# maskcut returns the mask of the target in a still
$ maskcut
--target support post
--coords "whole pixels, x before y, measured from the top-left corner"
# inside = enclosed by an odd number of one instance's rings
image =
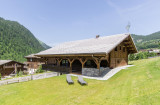
[[[70,63],[70,68],[69,73],[73,72],[72,71],[72,63]]]
[[[99,69],[99,77],[100,75],[100,66],[101,58],[99,58],[93,57],[93,59],[97,66],[97,69]]]
[[[15,62],[15,73],[17,73],[17,64]]]
[[[72,59],[72,60],[68,58],[68,60],[70,64],[70,69],[69,73],[73,72],[72,71],[72,63],[73,63],[75,59]]]
[[[62,60],[63,59],[58,59],[57,57],[58,65],[59,67],[60,65],[60,64]]]
[[[79,58],[80,63],[81,61],[82,67],[83,69],[84,67],[84,65],[88,59],[87,58],[84,60],[81,58]]]
[[[82,63],[82,68],[84,68],[84,63]]]

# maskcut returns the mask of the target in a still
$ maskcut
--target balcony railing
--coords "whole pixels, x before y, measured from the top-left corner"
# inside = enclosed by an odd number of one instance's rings
[[[4,68],[15,68],[14,64],[12,67],[12,65],[10,66],[4,66]],[[20,65],[15,66],[18,68],[22,66]]]

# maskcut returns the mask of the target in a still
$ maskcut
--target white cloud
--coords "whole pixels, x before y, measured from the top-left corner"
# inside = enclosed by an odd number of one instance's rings
[[[131,6],[132,7],[126,8],[122,6],[120,6],[110,0],[106,0],[108,5],[114,9],[115,9],[115,10],[121,17],[125,19],[126,15],[130,15],[133,14],[134,15],[142,12],[149,8],[154,7],[153,5],[155,4],[152,4],[156,2],[156,0],[145,0],[147,1],[140,4]]]

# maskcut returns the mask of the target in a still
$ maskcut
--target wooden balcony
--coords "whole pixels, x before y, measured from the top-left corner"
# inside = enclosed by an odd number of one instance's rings
[[[15,68],[14,64],[12,67],[12,65],[10,66],[3,66],[3,68]],[[17,65],[17,68],[23,67],[21,65]]]

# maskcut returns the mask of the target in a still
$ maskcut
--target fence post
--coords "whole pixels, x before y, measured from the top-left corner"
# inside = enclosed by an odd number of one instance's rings
[[[33,75],[31,73],[31,80],[33,80]]]

